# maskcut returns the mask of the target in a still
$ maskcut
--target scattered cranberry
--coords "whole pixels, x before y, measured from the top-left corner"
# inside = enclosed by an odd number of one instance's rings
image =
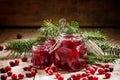
[[[31,72],[27,72],[26,74],[26,78],[27,76],[28,78],[32,77],[32,73]]]
[[[9,63],[11,67],[14,67],[15,66],[15,62],[11,61]]]
[[[99,68],[98,71],[99,74],[104,74],[105,72],[106,71],[102,68]]]
[[[22,73],[18,74],[18,78],[21,79],[25,78],[24,77],[24,74],[20,74]]]
[[[11,77],[12,80],[16,80],[17,79],[17,75],[16,74],[12,74]]]
[[[33,66],[31,65],[30,64],[27,68],[28,71],[30,71]]]
[[[23,67],[23,70],[26,71],[28,70],[28,67]]]
[[[0,73],[6,73],[6,72],[5,68],[0,68]]]
[[[2,51],[3,50],[3,46],[1,44],[0,46],[0,51]]]
[[[61,74],[60,73],[56,73],[55,75],[57,79],[60,75],[61,77]]]
[[[15,59],[15,66],[18,66],[19,64],[19,60],[17,59]]]
[[[109,68],[110,64],[105,64],[105,67],[108,68]]]
[[[106,72],[105,74],[105,78],[107,78],[107,79],[111,77],[111,73],[110,72]]]
[[[7,76],[5,75],[1,75],[1,80],[7,80]]]
[[[77,74],[76,75],[77,79],[79,79],[83,76],[79,73]]]
[[[93,77],[93,75],[88,75],[90,76],[87,76],[89,80],[93,80],[94,75]]]
[[[114,70],[113,66],[109,66],[110,72],[113,72],[113,68]]]
[[[10,72],[9,70],[7,73],[8,76],[11,76],[12,74],[11,70]]]
[[[17,34],[16,38],[19,39],[23,38],[22,37],[22,35],[21,34]]]
[[[94,80],[99,80],[98,77],[95,76],[91,79]]]
[[[94,68],[91,68],[90,71],[90,73],[94,75],[96,71]]]
[[[25,56],[21,58],[22,62],[27,62],[27,56],[26,58]]]
[[[95,71],[99,68],[95,65],[91,66],[95,69]]]
[[[86,77],[88,75],[85,73],[80,74],[83,76],[81,77]]]
[[[45,70],[46,73],[48,73],[48,70],[52,69],[50,67],[46,67]]]
[[[86,77],[84,77],[80,80],[88,80],[88,78]]]
[[[31,73],[32,76],[35,76],[36,75],[36,71],[32,70]]]
[[[48,72],[49,75],[52,75],[53,74],[53,70],[51,69],[49,69]]]
[[[103,65],[102,63],[100,67],[104,69],[105,67],[104,63]]]
[[[104,68],[105,72],[110,72],[110,69],[108,68]]]
[[[6,66],[5,69],[6,72],[11,71],[11,67],[10,66]]]
[[[36,72],[34,73],[37,73],[37,68],[31,68],[31,72],[32,70]]]
[[[58,80],[63,80],[65,79],[61,76],[58,76]]]

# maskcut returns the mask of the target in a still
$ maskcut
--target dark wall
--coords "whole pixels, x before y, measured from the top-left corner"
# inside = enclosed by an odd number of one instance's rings
[[[0,25],[11,25],[28,26],[38,26],[42,24],[43,20],[50,19],[54,21],[58,21],[59,19],[63,17],[67,19],[68,21],[75,20],[79,22],[80,26],[98,26],[105,25],[103,26],[110,25],[120,25],[120,8],[119,4],[120,4],[119,0],[0,0]]]

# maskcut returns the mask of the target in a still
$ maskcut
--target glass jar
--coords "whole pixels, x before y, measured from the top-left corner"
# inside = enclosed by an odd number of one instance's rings
[[[46,41],[42,44],[34,44],[32,47],[32,61],[33,65],[41,69],[44,69],[46,67],[51,66],[53,61],[52,62],[53,58],[52,60],[52,54],[49,54],[49,51],[50,47],[54,45],[55,41],[56,40],[48,40]]]
[[[79,34],[61,34],[58,36],[58,40],[57,38],[58,42],[57,43],[59,44],[53,53],[54,55],[54,64],[57,68],[69,71],[77,71],[82,69],[85,68],[86,64],[87,53],[87,49],[84,44],[83,42],[82,44],[82,36]]]

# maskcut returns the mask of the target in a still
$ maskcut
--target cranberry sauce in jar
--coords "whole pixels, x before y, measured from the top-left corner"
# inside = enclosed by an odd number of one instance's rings
[[[82,69],[85,68],[86,64],[87,53],[87,49],[83,43],[82,42],[82,36],[79,34],[74,34],[76,35],[72,34],[60,34],[60,36],[58,37],[60,41],[60,45],[54,52],[54,65],[58,68],[69,71],[77,71]]]
[[[36,44],[32,46],[32,61],[33,65],[39,67],[37,68],[44,69],[46,67],[51,66],[53,61],[52,56],[52,54],[49,54],[49,48],[53,46],[55,44],[55,40],[48,40],[43,43],[45,44]]]

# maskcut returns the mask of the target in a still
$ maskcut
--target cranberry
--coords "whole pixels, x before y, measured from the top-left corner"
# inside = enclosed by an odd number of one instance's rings
[[[93,75],[88,75],[90,76],[87,76],[89,80],[93,80],[94,75],[93,77]]]
[[[26,71],[28,70],[28,67],[24,67],[23,70]]]
[[[86,77],[88,75],[85,73],[80,74],[83,76],[81,77]]]
[[[15,59],[15,66],[18,66],[19,64],[19,60],[17,59]]]
[[[27,56],[26,58],[25,56],[21,58],[22,62],[27,62]]]
[[[70,76],[72,77],[71,78],[75,79],[76,80],[77,78],[75,74],[74,74]]]
[[[31,65],[30,64],[27,68],[28,71],[30,71],[33,66]]]
[[[50,67],[46,67],[45,70],[46,73],[48,73],[48,70],[52,69]]]
[[[11,67],[10,66],[6,66],[5,69],[6,72],[11,71]]]
[[[94,68],[91,68],[90,71],[90,73],[94,75],[96,71]]]
[[[6,72],[5,68],[1,68],[0,71],[0,73],[6,73]]]
[[[77,74],[76,75],[77,79],[79,79],[83,76],[79,73]]]
[[[104,63],[103,65],[102,63],[100,67],[104,69],[105,67]]]
[[[110,72],[113,72],[114,69],[113,66],[109,66]]]
[[[58,76],[58,80],[63,80],[65,79],[61,76]]]
[[[106,71],[102,68],[99,68],[98,71],[99,74],[104,74],[105,72]]]
[[[3,46],[1,44],[0,46],[0,51],[2,51],[3,50]]]
[[[1,80],[7,80],[7,76],[5,75],[1,75]]]
[[[15,66],[15,62],[11,61],[9,63],[11,67],[14,67]]]
[[[31,72],[32,70],[36,72],[34,73],[37,73],[37,68],[31,68]]]
[[[21,34],[17,34],[16,38],[19,39],[23,38],[22,37],[22,35]]]
[[[105,72],[110,72],[110,69],[108,68],[104,68]]]
[[[12,80],[16,80],[17,79],[17,75],[16,74],[12,74],[11,77]]]
[[[9,70],[7,73],[8,76],[11,76],[12,74],[11,70],[10,72]]]
[[[21,79],[25,78],[24,77],[24,74],[20,74],[22,73],[18,74],[18,78]]]
[[[107,79],[111,77],[111,73],[110,72],[106,72],[105,74],[105,78],[107,78]]]
[[[26,75],[26,77],[30,78],[33,77],[31,72],[27,72]]]
[[[57,79],[60,75],[61,77],[61,74],[60,73],[56,73],[55,75]]]
[[[88,80],[88,78],[86,77],[84,77],[80,80]]]
[[[108,68],[109,68],[110,64],[105,64],[105,67]]]
[[[31,75],[34,76],[36,75],[36,71],[32,70],[31,71]]]
[[[92,80],[99,80],[98,77],[94,76]]]
[[[52,75],[53,74],[53,70],[49,69],[48,72],[49,75]]]
[[[91,66],[95,69],[95,71],[99,68],[95,65]]]

